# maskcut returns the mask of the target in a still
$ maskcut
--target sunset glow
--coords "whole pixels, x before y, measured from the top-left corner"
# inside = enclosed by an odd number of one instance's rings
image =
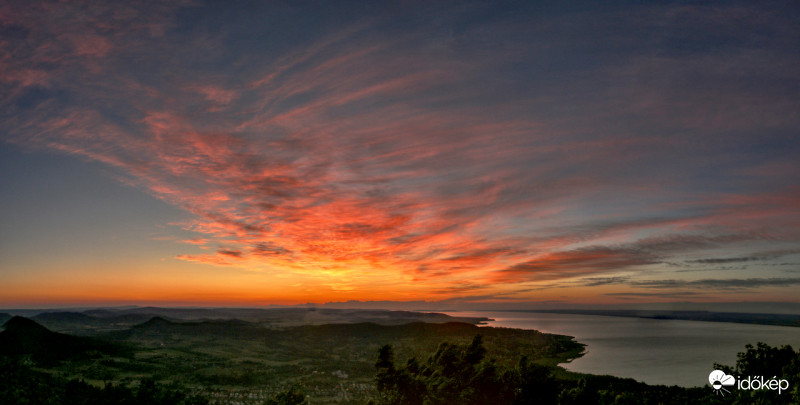
[[[0,81],[2,196],[0,203],[0,306],[101,304],[250,305],[318,303],[342,301],[436,301],[502,303],[556,302],[580,304],[759,301],[800,302],[800,32],[796,5],[765,7],[745,2],[700,6],[661,3],[594,8],[516,3],[323,4],[322,8],[259,1],[243,7],[205,2],[108,3],[10,1],[0,5]]]

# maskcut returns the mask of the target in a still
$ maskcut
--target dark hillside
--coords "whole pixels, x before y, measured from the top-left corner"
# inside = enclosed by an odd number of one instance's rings
[[[46,322],[72,322],[93,323],[97,323],[100,321],[96,318],[79,312],[46,312],[37,315],[31,318],[35,321],[43,324]]]
[[[274,332],[249,322],[234,319],[230,320],[222,320],[191,322],[172,321],[159,316],[155,316],[145,322],[135,325],[127,330],[110,333],[104,336],[113,339],[142,339],[163,338],[167,336],[183,336],[187,337],[196,336],[232,338],[230,339],[261,338]]]
[[[103,327],[106,322],[100,319],[77,312],[45,312],[31,317],[31,319],[53,331],[82,335],[91,330]]]
[[[43,312],[30,318],[53,331],[74,335],[87,336],[94,336],[116,330],[122,330],[151,319],[155,315],[141,314],[118,314],[108,311],[88,311],[84,312]]]
[[[0,333],[0,355],[15,358],[30,356],[35,362],[43,364],[53,364],[60,361],[75,358],[96,356],[102,353],[121,356],[126,356],[130,352],[126,347],[97,339],[73,336],[51,331],[31,319],[16,316],[3,323],[4,331]]]

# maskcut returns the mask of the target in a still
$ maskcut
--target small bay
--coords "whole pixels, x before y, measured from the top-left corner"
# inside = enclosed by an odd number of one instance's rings
[[[800,328],[793,327],[717,322],[653,319],[591,315],[583,315],[525,312],[502,312],[464,311],[446,313],[453,316],[481,316],[495,319],[485,326],[538,330],[547,333],[573,336],[579,342],[587,345],[585,355],[561,366],[575,372],[631,378],[650,384],[675,385],[686,387],[706,385],[708,376],[715,362],[735,366],[737,352],[745,351],[745,345],[763,342],[773,346],[790,344],[796,351],[800,345]]]

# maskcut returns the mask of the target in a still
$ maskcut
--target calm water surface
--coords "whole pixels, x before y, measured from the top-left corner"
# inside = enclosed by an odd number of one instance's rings
[[[762,341],[774,346],[789,344],[796,350],[800,345],[800,328],[715,322],[646,319],[589,315],[510,312],[466,312],[447,312],[453,316],[481,316],[496,319],[487,326],[533,329],[548,333],[574,336],[577,341],[587,345],[584,356],[562,366],[572,371],[595,374],[605,374],[631,378],[651,384],[678,385],[686,387],[706,385],[708,376],[715,362],[734,366],[737,352],[744,351],[744,344]]]

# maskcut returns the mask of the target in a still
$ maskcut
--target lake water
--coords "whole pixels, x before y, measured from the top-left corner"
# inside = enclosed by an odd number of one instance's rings
[[[447,312],[452,316],[481,316],[496,319],[487,326],[533,329],[548,333],[572,336],[579,342],[587,345],[585,355],[562,366],[571,371],[594,374],[605,374],[636,379],[651,384],[677,385],[687,387],[706,385],[714,362],[734,366],[738,352],[744,351],[745,344],[762,341],[773,346],[789,344],[796,350],[800,347],[800,328],[716,322],[648,319],[620,317],[523,312],[464,312]]]

